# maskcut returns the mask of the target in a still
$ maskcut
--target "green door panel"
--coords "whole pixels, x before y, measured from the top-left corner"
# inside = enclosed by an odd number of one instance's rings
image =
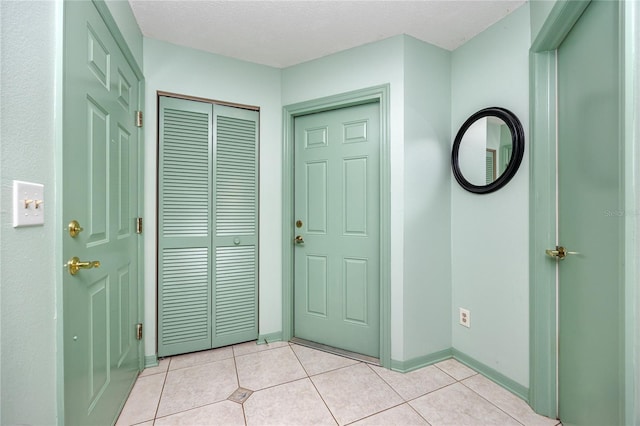
[[[294,267],[294,335],[299,338],[375,357],[379,356],[380,313],[379,245],[379,112],[377,103],[373,103],[299,117],[295,118],[295,217],[302,222],[295,232],[305,241],[296,245]]]
[[[138,316],[138,236],[135,231],[135,218],[139,209],[138,203],[139,149],[138,130],[135,126],[135,111],[138,107],[139,81],[107,26],[92,2],[64,2],[64,58],[62,200],[62,224],[64,261],[76,256],[83,261],[100,261],[99,269],[81,270],[74,276],[65,271],[63,286],[64,424],[114,424],[137,376],[140,359],[140,344],[135,333]],[[75,238],[63,230],[71,220],[77,220],[83,229]]]
[[[213,299],[214,308],[213,317],[213,348],[256,339],[258,335],[257,311],[258,251],[258,112],[224,106],[214,105],[215,156],[214,213],[215,232],[214,243],[215,249]]]
[[[559,415],[564,425],[622,425],[622,315],[621,292],[623,281],[621,263],[623,194],[621,153],[622,149],[619,126],[618,2],[593,1],[558,49],[558,139],[559,243],[568,250],[578,252],[559,263]]]
[[[158,356],[165,356],[211,348],[211,275],[210,260],[212,249],[211,216],[212,182],[212,104],[165,97],[160,97],[159,133],[158,224]]]
[[[257,335],[258,195],[258,112],[182,99],[160,97],[158,280],[158,356],[165,356],[207,349],[256,339]]]

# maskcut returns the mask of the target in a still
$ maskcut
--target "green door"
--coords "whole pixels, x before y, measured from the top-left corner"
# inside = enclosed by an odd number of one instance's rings
[[[258,111],[162,96],[159,101],[159,124],[158,287],[158,356],[165,356],[213,348],[257,339],[258,331],[257,303],[258,295]]]
[[[622,265],[623,223],[622,142],[619,129],[619,85],[618,2],[595,1],[590,4],[558,50],[558,167],[559,215],[558,220],[559,244],[569,251],[580,252],[559,262],[559,416],[564,425],[622,425],[623,378],[622,373]]]
[[[380,149],[379,104],[373,103],[297,117],[295,121],[295,224],[296,240],[294,268],[294,335],[299,338],[374,357],[379,357],[380,312],[379,293],[380,280],[379,275],[379,155]]]
[[[64,69],[62,191],[62,234],[64,263],[75,257],[88,266],[98,266],[94,261],[99,262],[99,267],[75,270],[68,263],[63,276],[63,296],[64,424],[73,425],[104,425],[114,423],[138,374],[141,356],[141,343],[136,338],[136,325],[138,321],[138,246],[140,237],[136,233],[135,219],[142,206],[138,206],[139,148],[139,130],[135,125],[135,112],[139,106],[139,81],[93,2],[64,2]],[[70,232],[68,224],[75,219],[82,229],[77,234]]]

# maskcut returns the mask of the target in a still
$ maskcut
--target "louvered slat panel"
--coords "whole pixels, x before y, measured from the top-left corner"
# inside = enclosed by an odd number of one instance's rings
[[[161,225],[160,233],[165,237],[207,236],[209,232],[210,208],[210,141],[210,127],[211,115],[203,112],[188,111],[172,108],[163,108],[161,172],[161,201],[160,205]]]
[[[257,199],[256,150],[256,121],[217,115],[216,138],[216,236],[227,236],[254,235],[256,231]]]
[[[214,306],[213,313],[214,347],[256,339],[258,332],[257,309],[257,277],[258,163],[257,150],[258,136],[258,112],[215,106],[214,115],[216,140],[215,161],[215,208],[214,212],[215,228],[215,273],[215,280],[213,302]]]
[[[159,319],[161,345],[166,346],[193,341],[207,341],[210,337],[209,270],[209,253],[207,248],[175,248],[163,250],[161,256],[162,269],[159,274],[163,277],[160,298],[160,307],[162,314]]]
[[[212,136],[211,132],[213,110],[211,104],[164,97],[160,97],[159,191],[158,278],[158,356],[165,356],[211,348],[212,321],[211,316],[211,277],[212,273],[211,256],[212,251],[211,224]]]
[[[255,247],[251,246],[245,247],[240,246],[236,247],[217,247],[216,252],[216,262],[215,315],[215,338],[227,334],[245,332],[255,330],[257,326],[257,298],[256,275],[256,258]]]

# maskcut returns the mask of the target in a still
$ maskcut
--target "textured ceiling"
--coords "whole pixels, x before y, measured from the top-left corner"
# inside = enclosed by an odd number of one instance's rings
[[[363,0],[347,1],[313,0],[277,1],[213,0],[129,0],[135,16],[144,36],[247,61],[282,68],[290,66],[354,47],[404,33],[445,49],[453,50],[524,4],[527,0],[422,0],[406,1],[396,0],[374,1]]]

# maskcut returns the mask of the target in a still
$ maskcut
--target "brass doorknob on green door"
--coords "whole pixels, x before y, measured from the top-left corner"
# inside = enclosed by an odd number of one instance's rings
[[[297,235],[299,236],[296,236],[294,240],[296,244],[303,244],[304,242],[304,240],[302,236],[301,235]]]
[[[72,257],[65,265],[68,269],[69,273],[72,275],[76,275],[80,269],[85,269],[100,268],[100,261],[82,261],[77,257]]]
[[[574,252],[568,251],[562,246],[556,246],[556,248],[554,249],[549,249],[545,250],[545,252],[548,256],[556,258],[563,261],[566,256],[571,254],[572,255],[579,254],[578,252]]]
[[[83,228],[82,228],[77,220],[73,220],[69,223],[68,227],[68,231],[71,237],[74,238],[81,232],[83,231]]]

